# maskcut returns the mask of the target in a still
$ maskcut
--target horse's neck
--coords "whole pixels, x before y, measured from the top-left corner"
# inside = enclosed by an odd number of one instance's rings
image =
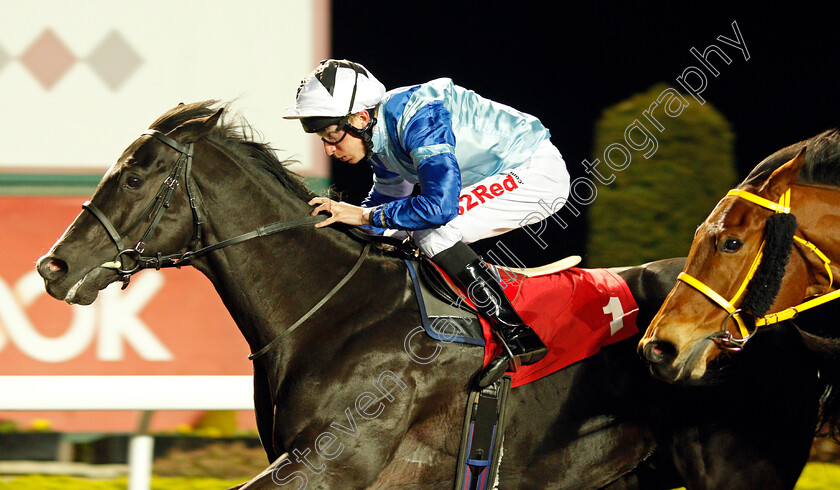
[[[361,252],[361,246],[334,229],[315,229],[311,224],[270,236],[257,238],[215,251],[195,264],[211,281],[253,350],[259,349],[297,320],[332,288],[351,269]],[[205,176],[204,185],[197,176],[196,182],[201,194],[206,222],[202,246],[210,245],[274,222],[300,218],[309,214],[309,207],[295,195],[277,195],[277,191],[268,191],[266,184],[237,173],[227,173],[223,179]],[[352,303],[341,306],[353,309]]]
[[[840,260],[840,236],[832,232],[840,226],[840,193],[837,189],[824,186],[802,185],[794,185],[791,189],[791,197],[790,201],[791,213],[796,216],[800,232],[808,235],[807,239],[819,246],[833,261]]]

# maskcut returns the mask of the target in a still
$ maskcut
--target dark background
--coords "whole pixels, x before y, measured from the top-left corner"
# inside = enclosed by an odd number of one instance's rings
[[[335,0],[332,9],[332,56],[361,62],[389,89],[445,76],[482,95],[536,116],[552,131],[552,141],[560,149],[573,179],[584,174],[581,160],[592,157],[594,124],[604,109],[661,81],[682,91],[675,79],[689,66],[701,66],[688,50],[694,46],[701,52],[714,42],[733,59],[731,65],[713,61],[721,75],[709,78],[703,97],[729,120],[736,136],[735,149],[739,175],[743,176],[769,153],[838,125],[840,73],[836,51],[840,37],[840,20],[832,3],[771,7],[764,4],[729,6],[699,2],[647,3],[643,6],[622,2],[584,6],[557,2],[350,2]],[[586,223],[584,214],[565,231],[551,221],[545,235],[553,246],[542,251],[520,230],[504,235],[503,242],[528,266],[574,253],[585,256]],[[352,166],[333,161],[334,186],[349,202],[358,202],[368,193],[371,177],[368,165]],[[732,22],[736,21],[751,57],[745,61],[741,52],[716,40],[719,35],[735,39]],[[496,244],[495,239],[475,244],[481,252]]]

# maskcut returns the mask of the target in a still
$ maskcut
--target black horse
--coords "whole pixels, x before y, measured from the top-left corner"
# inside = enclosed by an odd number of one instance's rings
[[[254,354],[255,407],[259,434],[272,465],[242,488],[448,488],[452,486],[469,381],[481,364],[482,349],[409,335],[421,319],[404,264],[386,247],[370,248],[342,227],[315,229],[308,218],[311,194],[266,145],[251,141],[234,125],[222,121],[212,102],[176,106],[152,124],[153,129],[134,141],[102,179],[86,208],[37,266],[50,295],[71,303],[90,304],[107,284],[128,279],[140,268],[193,265],[211,280]],[[511,392],[499,488],[732,488],[792,488],[805,463],[817,421],[819,399],[825,388],[815,358],[802,344],[795,329],[781,327],[758,336],[730,367],[726,383],[708,387],[675,387],[653,380],[635,352],[638,336],[604,349],[598,355]],[[684,261],[676,259],[616,270],[628,283],[640,307],[639,327],[643,330],[672,287]],[[291,220],[245,236],[239,235],[278,220]],[[782,356],[787,363],[764,362]]]

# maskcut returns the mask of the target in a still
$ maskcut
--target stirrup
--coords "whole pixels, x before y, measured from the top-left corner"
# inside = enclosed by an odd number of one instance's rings
[[[530,327],[524,324],[519,326],[524,330],[516,334],[509,332],[510,338],[506,337],[505,333],[500,329],[493,329],[494,334],[502,348],[502,355],[510,358],[510,370],[515,371],[522,365],[527,365],[535,363],[541,360],[548,353],[548,348],[536,332]],[[511,347],[511,343],[515,343],[515,349]]]
[[[483,367],[476,377],[476,385],[480,390],[493,384],[504,376],[508,372],[516,372],[522,365],[521,356],[514,356],[505,342],[501,340],[502,352],[492,359],[487,366]],[[543,354],[540,359],[546,355]]]
[[[478,373],[475,379],[475,384],[478,389],[483,389],[492,385],[504,376],[507,371],[511,359],[505,352],[496,357],[485,367]]]

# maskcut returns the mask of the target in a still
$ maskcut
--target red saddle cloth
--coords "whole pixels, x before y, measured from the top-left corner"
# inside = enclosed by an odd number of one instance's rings
[[[557,273],[529,278],[500,271],[505,292],[524,321],[535,330],[550,350],[539,363],[521,367],[511,375],[513,387],[520,386],[549,375],[561,369],[595,354],[604,346],[626,339],[637,333],[636,318],[638,307],[628,287],[621,277],[605,269],[589,269],[571,268]],[[498,343],[491,331],[488,323],[482,319],[483,332],[486,340],[484,360],[485,367],[498,351]]]

